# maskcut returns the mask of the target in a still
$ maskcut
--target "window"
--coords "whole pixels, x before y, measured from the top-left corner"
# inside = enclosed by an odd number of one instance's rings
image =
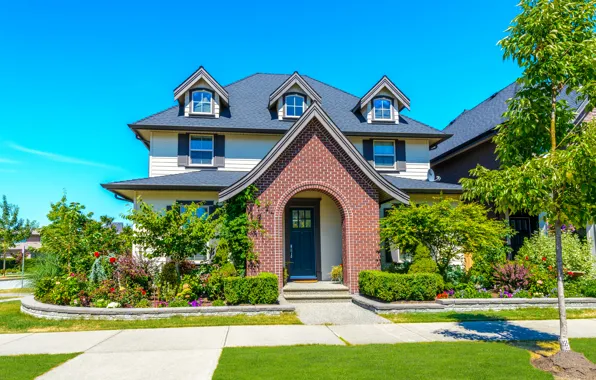
[[[286,117],[299,117],[303,114],[304,108],[304,97],[299,95],[289,95],[285,97]]]
[[[190,165],[213,165],[213,136],[196,136],[190,136]]]
[[[191,92],[192,102],[192,113],[208,114],[212,114],[212,93],[208,91],[204,90],[199,90]]]
[[[391,99],[382,97],[384,98],[378,98],[374,99],[373,103],[374,107],[374,120],[392,120],[392,103]]]
[[[374,158],[375,168],[395,169],[395,141],[374,141]]]

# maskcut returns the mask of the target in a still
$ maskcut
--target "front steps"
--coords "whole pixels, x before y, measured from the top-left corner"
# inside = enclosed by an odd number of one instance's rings
[[[304,283],[290,282],[283,287],[283,296],[288,303],[318,303],[341,302],[352,302],[352,297],[348,289],[345,285],[324,281],[321,281],[313,283]]]

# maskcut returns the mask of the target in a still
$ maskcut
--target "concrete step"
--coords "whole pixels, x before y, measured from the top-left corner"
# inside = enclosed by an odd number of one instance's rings
[[[289,294],[285,293],[284,296],[285,300],[290,304],[295,303],[315,303],[338,302],[352,302],[352,297],[349,293],[343,294],[333,294],[325,293],[319,294],[315,293],[306,295],[296,294]]]

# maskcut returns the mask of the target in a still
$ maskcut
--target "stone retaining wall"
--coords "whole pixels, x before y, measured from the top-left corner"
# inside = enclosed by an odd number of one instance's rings
[[[63,306],[47,304],[36,301],[31,295],[22,299],[21,304],[21,311],[35,317],[49,319],[88,319],[111,320],[135,320],[158,319],[168,318],[174,316],[204,316],[208,315],[219,316],[226,316],[243,314],[252,315],[278,315],[285,312],[294,312],[295,308],[291,305],[259,305],[237,306],[217,306],[166,308],[101,308],[79,307]]]
[[[542,308],[551,307],[557,307],[557,298],[501,298],[479,299],[442,299],[434,301],[420,302],[385,303],[360,295],[355,295],[352,302],[376,313],[428,312],[455,311],[463,312],[470,311],[505,310],[532,307],[538,307]],[[569,309],[596,309],[596,298],[566,298],[566,307]]]

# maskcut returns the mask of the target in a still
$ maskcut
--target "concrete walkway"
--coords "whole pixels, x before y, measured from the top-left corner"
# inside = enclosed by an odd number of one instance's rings
[[[339,325],[353,325],[380,324],[391,323],[390,321],[370,311],[358,306],[351,302],[337,302],[333,303],[296,303],[294,304],[298,318],[305,324],[310,325],[322,325],[326,324]]]
[[[84,353],[47,373],[39,379],[104,379],[111,378],[137,380],[149,378],[170,379],[208,379],[212,376],[223,347],[274,346],[308,344],[343,345],[347,342],[353,344],[478,340],[557,340],[558,320],[544,321],[432,323],[317,326],[301,325],[208,327],[105,331],[20,334],[0,334],[0,355],[41,354],[81,352]],[[596,319],[569,320],[569,337],[596,337]]]

